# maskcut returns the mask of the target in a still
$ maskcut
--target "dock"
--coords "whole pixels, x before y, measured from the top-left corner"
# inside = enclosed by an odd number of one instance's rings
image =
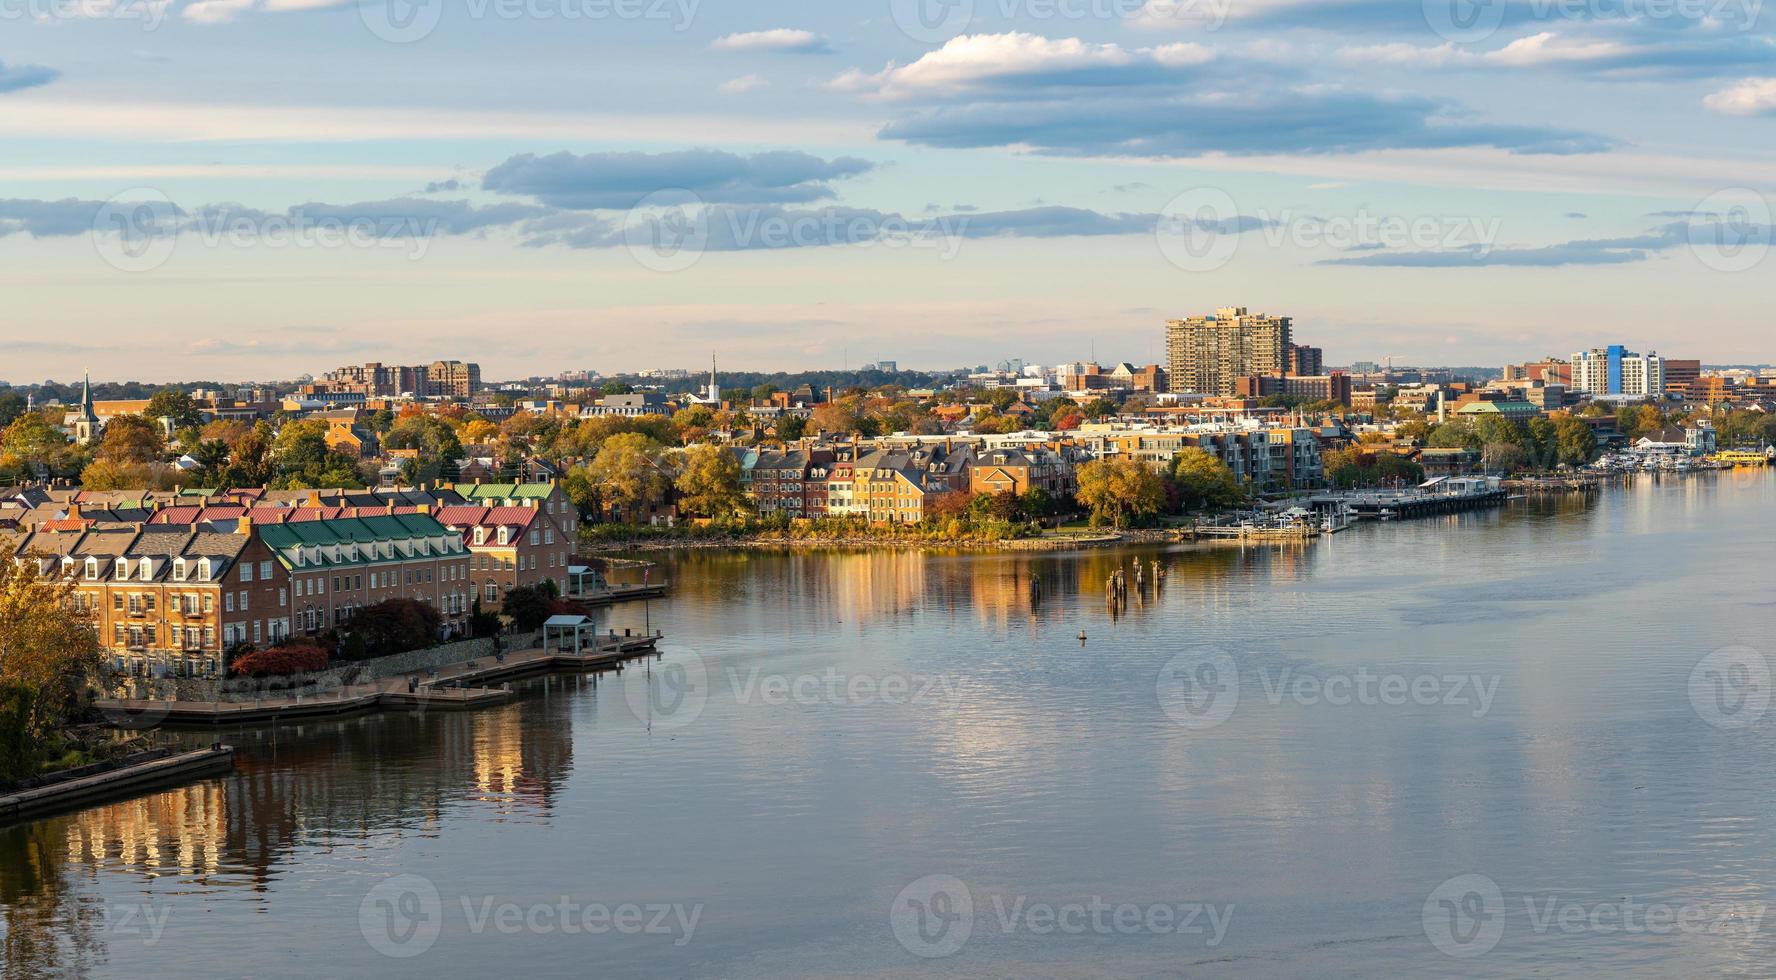
[[[206,775],[230,771],[233,766],[233,747],[217,744],[205,749],[175,754],[167,750],[145,753],[144,757],[120,766],[92,767],[92,772],[61,779],[0,796],[0,826],[45,815],[102,803]]]
[[[1389,520],[1414,518],[1501,506],[1510,496],[1499,479],[1484,477],[1440,477],[1407,489],[1358,491],[1341,494],[1321,494],[1310,498],[1309,503],[1315,511],[1336,512],[1342,509],[1353,520]]]
[[[666,597],[669,587],[664,583],[642,584],[613,586],[580,594],[570,594],[564,597],[583,606],[594,608],[601,608],[624,602],[647,600]]]
[[[584,672],[619,667],[628,660],[656,653],[661,633],[610,635],[580,649],[535,648],[480,658],[432,670],[400,674],[315,695],[291,695],[236,702],[200,701],[99,700],[93,706],[110,717],[121,720],[118,727],[153,727],[157,725],[196,727],[271,725],[283,722],[345,716],[377,710],[471,710],[508,703],[516,696],[509,686],[492,686],[525,677],[558,672]]]

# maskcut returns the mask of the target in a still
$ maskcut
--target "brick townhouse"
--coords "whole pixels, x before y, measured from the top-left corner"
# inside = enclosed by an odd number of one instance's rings
[[[248,518],[217,524],[124,525],[63,531],[39,530],[0,540],[0,553],[76,582],[76,608],[91,613],[98,636],[114,668],[139,675],[217,676],[225,669],[226,653],[243,644],[270,645],[299,633],[311,634],[347,620],[356,609],[391,598],[412,598],[437,607],[449,628],[464,628],[471,594],[467,551],[458,535],[425,514],[404,514],[258,525]]]
[[[535,587],[546,580],[553,580],[560,591],[567,591],[568,569],[573,551],[573,539],[561,533],[544,508],[537,506],[459,506],[442,508],[436,519],[458,535],[470,554],[471,598],[478,588],[484,611],[499,611],[506,593],[519,586]]]

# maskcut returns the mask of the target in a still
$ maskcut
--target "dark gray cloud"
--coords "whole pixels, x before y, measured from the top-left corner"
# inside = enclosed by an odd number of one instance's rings
[[[0,61],[0,93],[16,91],[47,84],[59,78],[61,73],[54,69],[36,65],[22,65],[10,66]]]
[[[452,178],[447,180],[427,183],[423,193],[431,194],[435,193],[454,192],[464,189],[464,185],[460,180]]]
[[[0,199],[0,237],[21,233],[40,238],[77,235],[90,232],[103,202],[71,199],[52,201],[21,199]]]
[[[484,190],[530,196],[552,207],[582,210],[621,210],[632,208],[651,195],[683,190],[710,204],[803,204],[834,198],[831,182],[871,172],[875,165],[859,158],[843,157],[827,160],[798,151],[775,151],[746,156],[716,150],[700,149],[665,153],[593,153],[582,155],[561,152],[546,156],[527,154],[512,157],[486,173],[482,185]]]
[[[1232,155],[1353,153],[1368,150],[1410,148],[1494,147],[1517,153],[1559,154],[1604,151],[1614,144],[1604,137],[1570,130],[1482,123],[1458,119],[1455,106],[1422,97],[1389,97],[1339,90],[1309,90],[1280,93],[1226,94],[1208,98],[1131,93],[1122,95],[1084,94],[1076,98],[1029,102],[991,101],[923,108],[889,124],[880,132],[881,138],[944,148],[1029,146],[1048,154],[1074,156],[1192,157],[1216,151]]]

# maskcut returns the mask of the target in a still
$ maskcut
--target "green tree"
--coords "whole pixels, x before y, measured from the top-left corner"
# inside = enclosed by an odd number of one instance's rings
[[[152,396],[142,414],[147,418],[157,422],[163,418],[172,418],[174,429],[185,428],[197,428],[203,424],[202,417],[190,395],[180,388],[163,388]]]
[[[1176,454],[1172,461],[1171,476],[1178,489],[1181,506],[1186,510],[1230,507],[1245,501],[1245,493],[1234,473],[1219,457],[1199,447],[1187,447]]]
[[[1157,473],[1141,462],[1126,458],[1091,460],[1077,469],[1078,501],[1091,510],[1093,524],[1109,523],[1120,530],[1125,519],[1147,517],[1159,512],[1165,501],[1164,487]]]
[[[1590,426],[1570,415],[1562,413],[1552,419],[1556,434],[1557,459],[1560,464],[1575,467],[1583,466],[1597,459],[1599,450],[1596,438]]]
[[[785,443],[800,439],[804,436],[807,425],[807,420],[801,416],[785,415],[779,417],[775,425],[776,436]]]

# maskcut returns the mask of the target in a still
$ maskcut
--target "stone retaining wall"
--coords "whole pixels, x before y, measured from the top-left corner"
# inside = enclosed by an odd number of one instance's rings
[[[249,702],[265,697],[298,693],[308,695],[330,693],[355,684],[362,684],[396,675],[442,667],[493,655],[495,642],[490,638],[468,640],[361,661],[339,663],[323,671],[275,678],[115,678],[106,687],[104,696],[120,699]],[[532,649],[541,642],[537,632],[501,636],[508,650]]]

